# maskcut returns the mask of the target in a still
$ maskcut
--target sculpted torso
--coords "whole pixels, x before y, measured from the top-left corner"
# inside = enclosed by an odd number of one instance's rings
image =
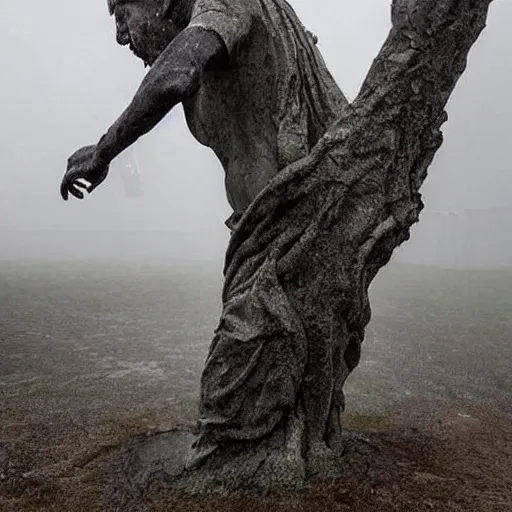
[[[89,181],[89,193],[106,178],[109,161],[158,123],[175,104],[182,102],[189,128],[197,140],[214,151],[224,168],[227,197],[234,211],[234,218],[239,217],[274,175],[287,165],[306,155],[347,101],[327,70],[313,38],[303,27],[292,8],[283,0],[109,0],[109,7],[116,20],[118,43],[129,46],[135,54],[151,67],[131,104],[96,145],[83,148],[71,156],[61,189],[64,199],[69,193],[82,198],[80,179]]]
[[[225,66],[203,74],[201,86],[195,95],[183,103],[188,124],[195,137],[203,144],[212,148],[223,165],[226,175],[226,188],[228,199],[236,214],[241,214],[274,175],[286,165],[306,155],[346,100],[327,70],[311,36],[303,27],[292,8],[282,0],[231,0],[227,2],[216,0],[197,0],[188,26],[202,26],[217,33],[228,48],[229,61]]]
[[[278,146],[277,142],[278,124],[275,114],[277,99],[275,62],[271,53],[251,51],[253,45],[248,45],[237,53],[237,64],[229,63],[223,68],[204,72],[202,77],[201,86],[195,95],[183,103],[186,120],[191,132],[200,143],[211,148],[215,153],[224,168],[227,198],[235,213],[241,214],[268,182],[278,171]],[[258,73],[251,73],[251,69],[257,69]]]

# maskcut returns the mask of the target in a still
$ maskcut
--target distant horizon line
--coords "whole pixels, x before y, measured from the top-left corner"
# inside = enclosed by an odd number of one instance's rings
[[[106,257],[82,258],[78,257],[72,258],[44,258],[28,257],[16,259],[14,258],[2,258],[0,255],[0,264],[10,264],[33,265],[49,263],[50,264],[76,264],[80,263],[99,264],[97,263],[112,265],[120,264],[137,265],[159,266],[163,264],[167,266],[187,264],[197,265],[212,264],[217,267],[223,262],[218,258],[196,258],[190,257],[156,258],[147,258],[143,259],[116,257],[118,258]],[[436,270],[470,272],[483,272],[512,271],[512,265],[474,266],[454,266],[430,263],[400,261],[392,260],[386,266],[381,269],[381,272],[387,268],[400,267],[410,267]]]

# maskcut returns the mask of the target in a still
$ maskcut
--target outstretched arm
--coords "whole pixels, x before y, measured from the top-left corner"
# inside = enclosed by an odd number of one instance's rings
[[[199,27],[190,27],[179,34],[159,56],[142,82],[129,106],[101,139],[98,145],[98,151],[102,161],[109,162],[130,145],[153,128],[177,104],[192,96],[198,89],[203,70],[227,58],[227,52],[223,43],[217,34]]]
[[[215,32],[196,26],[191,26],[180,33],[161,54],[152,66],[141,84],[129,106],[96,145],[82,148],[69,158],[67,170],[61,183],[61,196],[66,201],[69,193],[82,200],[83,194],[80,188],[86,188],[90,193],[105,180],[110,162],[139,138],[154,128],[173,107],[193,95],[199,87],[202,73],[207,68],[222,64],[227,58],[227,50],[222,40]],[[91,184],[85,187],[79,179],[85,180]]]

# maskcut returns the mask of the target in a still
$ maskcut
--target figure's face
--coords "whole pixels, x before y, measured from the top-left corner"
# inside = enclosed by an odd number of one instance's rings
[[[117,42],[121,45],[128,45],[134,54],[142,60],[146,66],[151,66],[161,53],[175,37],[178,31],[172,22],[163,18],[163,0],[115,0],[110,3],[111,11],[115,18]]]

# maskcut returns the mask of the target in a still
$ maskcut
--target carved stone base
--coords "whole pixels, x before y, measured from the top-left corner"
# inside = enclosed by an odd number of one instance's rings
[[[110,495],[127,496],[139,496],[144,494],[155,481],[165,485],[169,492],[177,492],[194,495],[216,492],[235,491],[252,491],[265,492],[299,489],[304,487],[307,477],[316,475],[331,476],[338,473],[341,467],[340,453],[336,453],[325,446],[310,450],[308,454],[303,455],[302,438],[298,431],[288,428],[288,434],[285,439],[281,431],[259,442],[234,444],[217,450],[198,469],[186,470],[186,462],[190,455],[194,437],[194,433],[183,431],[175,431],[157,434],[133,441],[119,452],[107,473],[107,487]]]

